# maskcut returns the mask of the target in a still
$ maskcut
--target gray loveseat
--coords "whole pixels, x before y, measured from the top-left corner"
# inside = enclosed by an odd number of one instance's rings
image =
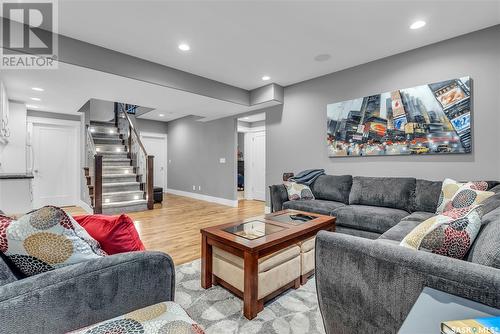
[[[402,178],[379,178],[324,175],[318,178],[311,187],[316,200],[288,201],[286,191],[283,185],[270,186],[272,211],[288,208],[336,216],[337,233],[320,232],[316,239],[316,279],[319,302],[327,333],[397,333],[422,290],[426,286],[482,303],[500,309],[500,185],[494,181],[489,181],[489,189],[497,194],[485,200],[481,231],[464,261],[421,251],[415,251],[399,246],[400,241],[417,225],[433,215],[436,210],[442,182]]]
[[[169,256],[160,252],[134,252],[109,256],[96,260],[79,263],[30,277],[24,278],[11,267],[9,261],[2,256],[0,260],[0,333],[62,333],[80,328],[112,318],[140,308],[164,301],[172,301],[174,297],[175,274],[173,262]]]

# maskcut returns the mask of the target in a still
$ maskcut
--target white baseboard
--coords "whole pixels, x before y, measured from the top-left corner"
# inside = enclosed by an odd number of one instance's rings
[[[78,206],[85,210],[87,213],[92,214],[93,214],[93,208],[85,202],[82,200],[78,200]]]
[[[269,206],[265,206],[265,214],[267,214],[271,213],[271,208]]]
[[[220,198],[202,194],[184,191],[173,189],[167,189],[167,191],[166,192],[171,194],[188,197],[204,201],[215,203],[232,207],[238,207],[238,200],[231,200],[223,198]]]

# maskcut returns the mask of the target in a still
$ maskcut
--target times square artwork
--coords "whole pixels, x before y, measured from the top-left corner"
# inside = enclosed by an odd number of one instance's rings
[[[401,155],[428,155],[461,154],[470,153],[472,149],[471,126],[471,81],[469,76],[460,78],[392,91],[327,105],[327,141],[329,157],[374,156]]]

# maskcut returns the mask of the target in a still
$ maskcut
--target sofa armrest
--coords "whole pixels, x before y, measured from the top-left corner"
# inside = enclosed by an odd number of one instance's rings
[[[0,287],[0,321],[3,333],[61,333],[73,330],[115,317],[143,307],[164,301],[171,301],[174,297],[175,276],[174,265],[169,255],[159,252],[134,252],[114,255],[65,267],[10,283]]]
[[[338,233],[320,232],[316,239],[316,279],[319,303],[327,333],[397,333],[403,322],[425,286],[463,297],[493,307],[500,308],[500,270],[465,261],[425,252],[408,249],[386,241],[366,239]]]
[[[274,212],[279,211],[283,209],[283,203],[287,201],[288,201],[288,195],[286,189],[286,187],[282,184],[278,184],[280,185],[273,185],[269,186],[270,192],[271,208],[271,212]]]

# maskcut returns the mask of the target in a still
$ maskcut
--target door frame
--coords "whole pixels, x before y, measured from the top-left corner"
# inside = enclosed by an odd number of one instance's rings
[[[244,154],[245,168],[244,191],[244,198],[248,200],[254,200],[255,198],[253,191],[254,180],[254,176],[251,167],[254,159],[252,154],[253,148],[254,143],[252,139],[258,134],[263,134],[267,136],[265,129],[259,127],[255,129],[257,130],[246,132],[244,134]],[[264,177],[267,173],[267,166],[264,175]],[[264,159],[266,154],[264,150]],[[264,193],[266,193],[266,189],[264,189]],[[266,184],[265,181],[264,179],[264,184]]]
[[[151,132],[144,131],[140,131],[141,142],[145,136],[146,137],[158,139],[162,139],[163,141],[164,160],[163,181],[163,192],[166,193],[167,191],[167,186],[168,184],[167,179],[168,175],[167,170],[168,170],[167,166],[168,162],[168,134]]]
[[[75,206],[80,205],[81,201],[82,188],[83,168],[81,161],[81,150],[83,150],[80,144],[81,142],[81,121],[65,120],[39,117],[29,116],[27,118],[27,138],[26,157],[27,169],[29,172],[33,172],[34,164],[33,136],[34,134],[33,130],[35,125],[50,125],[70,128],[72,130],[74,138],[73,151],[73,156],[69,158],[75,161],[72,181],[74,188],[73,199],[72,201]],[[36,204],[35,191],[33,188],[33,203]],[[35,182],[33,182],[33,187],[35,186]]]

